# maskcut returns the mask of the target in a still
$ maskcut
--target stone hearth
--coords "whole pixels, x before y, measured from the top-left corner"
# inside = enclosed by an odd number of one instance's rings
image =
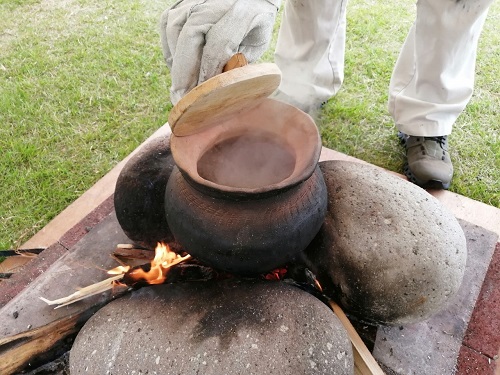
[[[388,374],[465,374],[470,373],[493,374],[500,341],[500,323],[498,279],[500,260],[500,251],[497,234],[467,221],[461,220],[460,224],[466,236],[468,253],[465,280],[455,300],[446,309],[422,323],[397,327],[379,327],[375,335],[363,337],[379,362]],[[73,306],[54,311],[37,298],[42,295],[51,299],[72,293],[74,289],[101,280],[107,276],[98,268],[107,269],[116,265],[109,255],[115,248],[117,243],[129,242],[117,222],[113,212],[111,197],[85,217],[83,221],[71,227],[44,251],[43,255],[25,266],[26,275],[32,275],[28,278],[16,273],[10,281],[0,283],[0,338],[38,328],[43,324],[45,316],[55,314],[61,318],[70,316],[77,311],[84,311],[77,325],[77,329],[95,312],[111,299],[111,293],[92,297]],[[20,308],[21,302],[27,299],[32,300],[31,306]],[[3,349],[0,345],[0,356]]]

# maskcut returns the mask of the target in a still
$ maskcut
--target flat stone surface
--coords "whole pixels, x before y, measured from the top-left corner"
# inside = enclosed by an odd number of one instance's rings
[[[114,266],[114,262],[108,259],[108,255],[114,248],[118,242],[127,242],[126,237],[121,231],[114,215],[109,215],[70,250],[82,252],[77,263],[90,261],[95,265],[101,264],[103,268]],[[473,349],[462,346],[459,353],[456,349],[456,343],[461,341],[458,335],[452,343],[455,357],[451,356],[446,360],[450,363],[456,361],[458,356],[457,374],[472,374],[491,375],[496,362],[479,353],[482,345],[490,339],[483,340],[477,335],[477,341],[468,343],[480,349]],[[496,237],[489,232],[465,222],[461,222],[467,238],[469,253],[474,253],[474,257],[469,257],[484,265],[485,271],[488,264],[488,252],[491,254],[495,245]],[[423,348],[431,347],[435,349],[435,343],[440,342],[441,336],[426,337],[414,343],[415,337],[405,325],[403,330],[395,329],[395,333],[404,333],[408,340],[404,345],[409,345],[406,355],[411,356],[419,355],[413,362],[426,363],[418,353],[422,352]],[[25,298],[30,298],[36,306],[30,312],[26,311],[18,316],[20,326],[25,327],[33,322],[29,315],[36,314],[71,313],[71,307],[55,310],[37,301],[38,296],[43,294],[39,293],[25,294]],[[58,276],[57,283],[62,285],[57,286],[61,292],[46,297],[56,298],[74,292],[74,287],[86,285],[76,283],[73,277],[65,277],[65,271]],[[456,330],[454,334],[459,335],[467,324],[467,318],[460,315],[456,316],[452,314],[442,316],[447,332],[451,333],[450,327]],[[498,285],[494,265],[498,263],[498,259],[492,265],[485,280],[485,285]],[[1,309],[0,314],[0,321],[9,326],[13,323],[11,310]],[[94,267],[89,268],[82,268],[80,272],[95,272],[93,280],[98,281],[106,277],[103,273]],[[393,349],[393,355],[387,357],[404,364],[407,360],[400,351]],[[407,367],[414,368],[415,372],[392,372],[396,374],[422,374],[426,372],[418,372],[421,368],[413,363]],[[490,334],[492,344],[500,338],[494,329],[485,333],[476,332],[480,334]],[[499,319],[498,306],[491,306],[490,317]],[[443,354],[451,348],[442,343],[439,347]],[[473,334],[478,327],[470,326],[468,334]],[[479,273],[479,280],[473,281],[481,286],[481,276]],[[401,346],[401,342],[393,343],[394,347]],[[435,371],[431,371],[426,374],[441,374]],[[445,371],[441,373],[447,375],[454,373]],[[474,301],[470,301],[470,310],[474,304]],[[396,367],[390,362],[390,370]],[[100,263],[99,259],[105,259],[106,261]],[[86,303],[84,300],[78,303]]]
[[[44,250],[36,257],[25,265],[22,269],[0,284],[0,308],[5,305],[29,285],[38,277],[46,271],[72,247],[107,216],[113,211],[113,202],[112,197],[108,197],[103,203],[86,216],[76,225],[67,232],[56,242]]]
[[[338,319],[329,308],[315,297],[297,288],[278,281],[256,281],[231,279],[226,281],[185,283],[147,287],[110,303],[94,315],[78,334],[70,354],[70,370],[72,375],[85,374],[232,374],[277,374],[282,375],[353,374],[353,362],[351,345],[346,332]]]
[[[83,300],[63,308],[56,310],[38,298],[43,297],[53,300],[70,295],[78,289],[100,281],[109,277],[105,271],[118,265],[110,256],[118,243],[127,243],[128,239],[119,226],[115,214],[111,213],[97,225],[75,245],[49,267],[31,283],[29,288],[25,288],[0,309],[0,337],[7,337],[43,326],[50,322],[85,310],[93,306],[99,306],[110,300],[112,295],[110,291]]]
[[[461,221],[467,240],[468,256],[464,280],[456,296],[445,309],[424,322],[398,327],[380,327],[377,333],[373,354],[378,361],[398,374],[404,375],[449,374],[454,374],[456,370],[456,365],[465,332],[494,251],[499,236],[480,227]]]

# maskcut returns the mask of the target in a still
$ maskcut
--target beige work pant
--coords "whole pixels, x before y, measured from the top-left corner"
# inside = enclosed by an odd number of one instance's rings
[[[415,21],[402,48],[391,78],[389,89],[389,110],[399,130],[409,135],[434,136],[450,134],[454,123],[469,101],[473,93],[477,44],[489,7],[493,0],[418,0]],[[344,63],[346,24],[346,0],[286,0],[283,19],[280,29],[274,60],[283,73],[280,90],[300,102],[313,104],[325,101],[337,93],[344,79]]]

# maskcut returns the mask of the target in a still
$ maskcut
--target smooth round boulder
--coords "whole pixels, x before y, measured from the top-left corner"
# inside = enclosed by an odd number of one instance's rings
[[[87,322],[79,333],[70,352],[70,371],[72,375],[85,374],[197,374],[212,375],[229,374],[233,375],[270,374],[290,375],[353,374],[353,360],[351,344],[347,334],[340,322],[330,309],[315,297],[308,293],[279,281],[231,280],[172,284],[146,287],[114,301],[102,308]]]
[[[465,235],[456,218],[435,198],[423,189],[399,177],[371,165],[345,161],[325,161],[320,163],[328,190],[328,205],[326,219],[319,233],[305,252],[306,263],[316,274],[325,291],[343,307],[345,312],[366,323],[378,325],[399,325],[423,321],[439,311],[455,296],[461,284],[465,269],[467,254]]]
[[[169,137],[159,137],[151,140],[126,163],[117,179],[114,196],[114,206],[118,222],[126,235],[139,246],[149,249],[154,249],[158,242],[171,242],[175,239],[171,233],[166,219],[164,202],[166,185],[175,164],[171,153]]]

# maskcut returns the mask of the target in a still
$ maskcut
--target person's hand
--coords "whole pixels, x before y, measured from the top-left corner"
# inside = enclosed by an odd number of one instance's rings
[[[258,59],[268,47],[271,37],[276,16],[281,0],[183,0],[176,3],[162,14],[160,25],[160,33],[163,52],[166,63],[170,70],[172,83],[170,91],[172,104],[176,104],[189,90],[208,79],[220,73],[227,62],[235,53],[240,52],[244,54],[249,63]]]

